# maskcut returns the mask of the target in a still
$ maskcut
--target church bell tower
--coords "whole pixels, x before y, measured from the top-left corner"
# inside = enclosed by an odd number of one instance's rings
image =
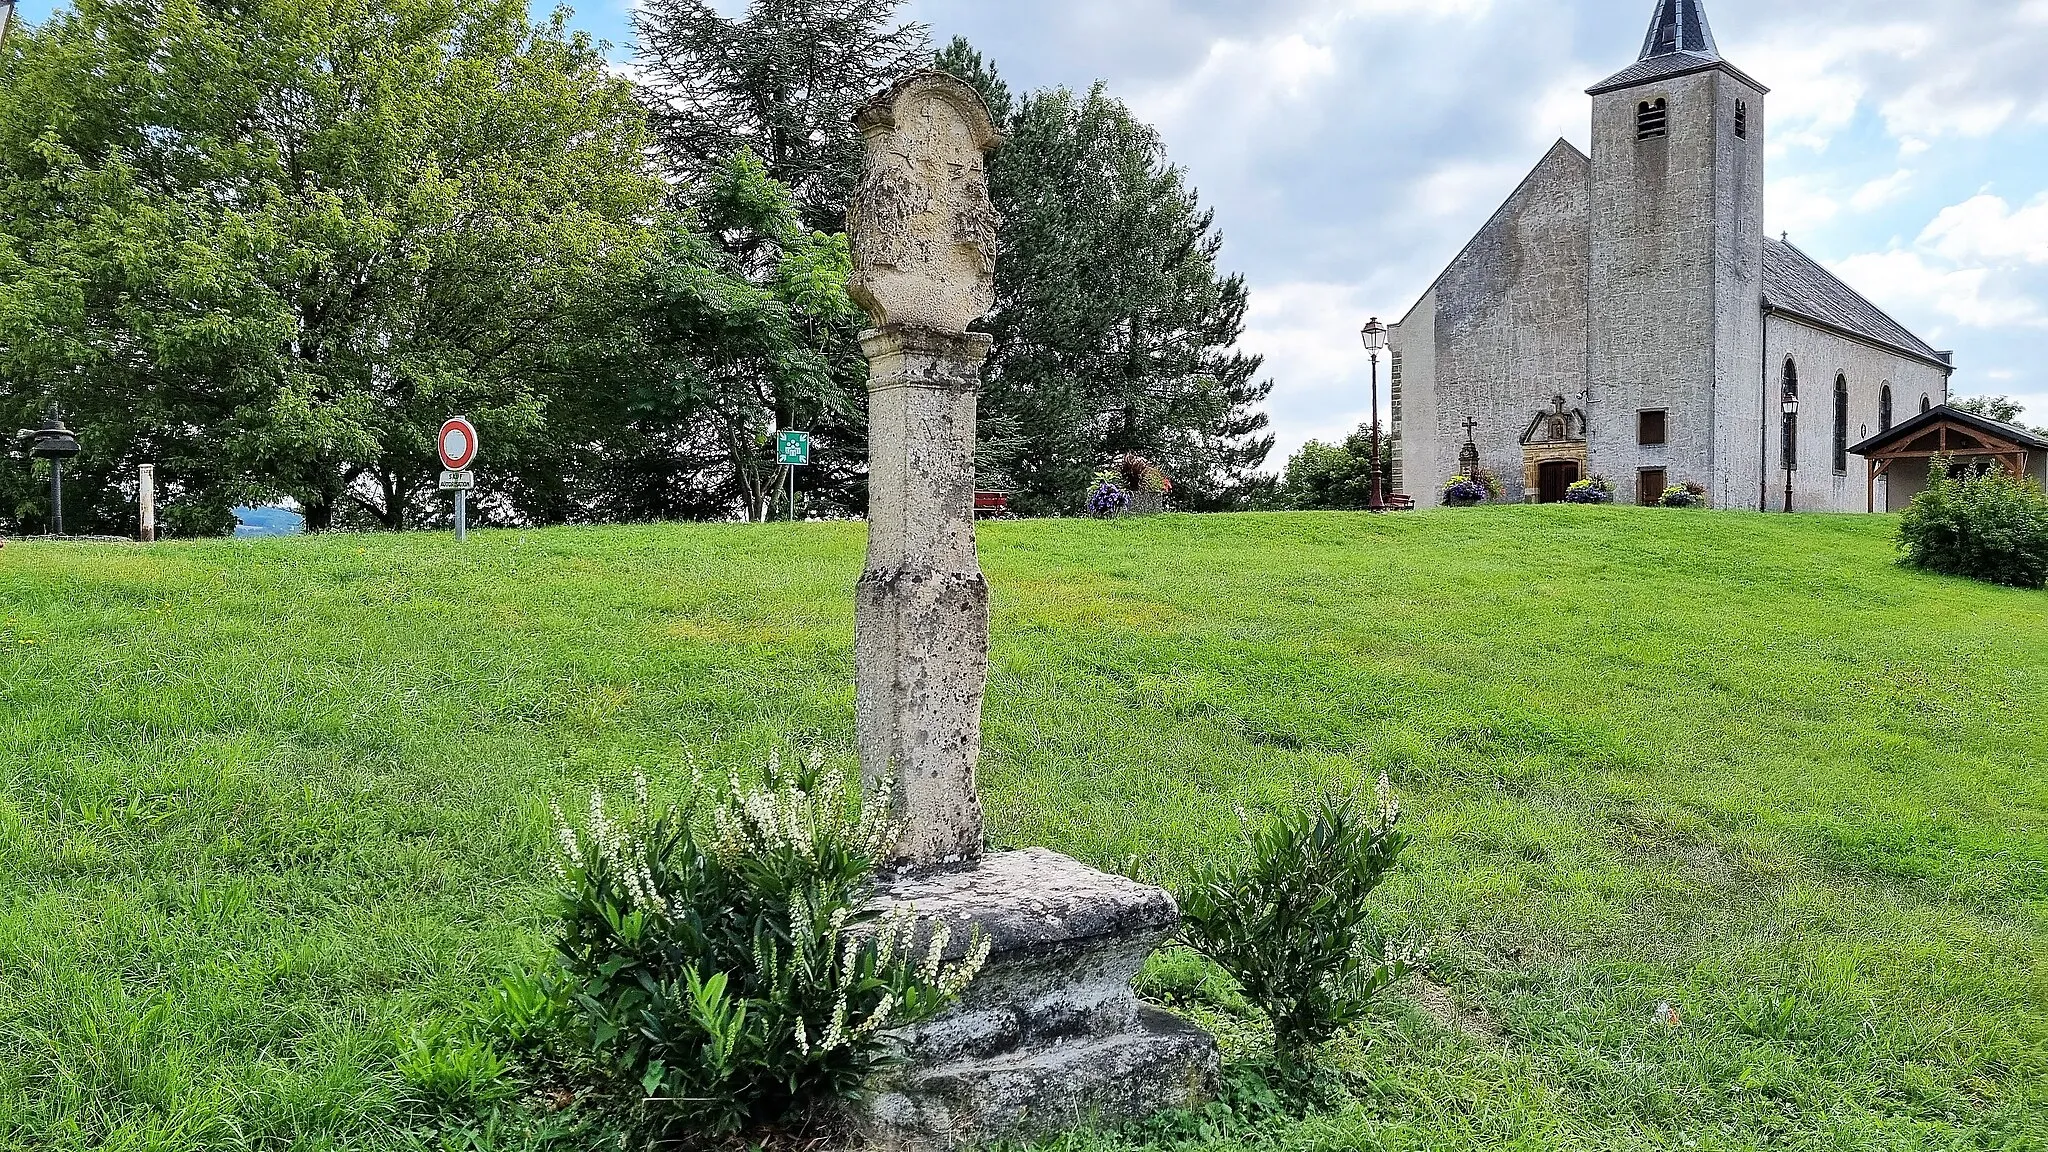
[[[1754,506],[1766,401],[1763,380],[1762,258],[1764,177],[1764,87],[1722,59],[1700,0],[1659,0],[1638,62],[1589,90],[1593,105],[1590,231],[1588,384],[1589,466],[1612,481],[1621,503],[1650,500],[1652,488],[1694,482],[1706,485],[1715,508]]]

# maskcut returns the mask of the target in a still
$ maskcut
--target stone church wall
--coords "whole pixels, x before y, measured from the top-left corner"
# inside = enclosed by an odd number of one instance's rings
[[[1853,445],[1881,432],[1881,392],[1888,383],[1893,391],[1893,425],[1919,415],[1923,395],[1934,406],[1948,402],[1948,373],[1927,363],[1802,322],[1797,318],[1778,311],[1767,318],[1765,363],[1770,367],[1768,432],[1757,438],[1766,463],[1765,475],[1753,479],[1748,507],[1782,511],[1786,498],[1781,404],[1783,369],[1788,357],[1797,368],[1801,400],[1793,480],[1794,510],[1863,513],[1868,507],[1867,465],[1863,458],[1849,455],[1843,472],[1834,470],[1834,402],[1837,377],[1847,380],[1849,399],[1847,443]],[[1887,494],[1882,480],[1876,499],[1879,512],[1887,509]]]
[[[1403,357],[1402,433],[1402,486],[1423,508],[1438,504],[1444,482],[1456,470],[1468,419],[1478,421],[1472,434],[1484,468],[1500,476],[1505,501],[1520,501],[1524,495],[1521,437],[1536,413],[1561,394],[1576,408],[1585,392],[1585,334],[1587,330],[1588,158],[1560,140],[1394,331],[1392,340]]]

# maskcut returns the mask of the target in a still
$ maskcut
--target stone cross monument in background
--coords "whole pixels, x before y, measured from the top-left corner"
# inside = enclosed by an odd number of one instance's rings
[[[947,926],[956,959],[978,934],[992,945],[988,966],[952,1012],[898,1036],[906,1058],[898,1074],[871,1097],[863,1118],[871,1145],[919,1152],[1045,1134],[1091,1120],[1115,1121],[1196,1103],[1215,1081],[1218,1050],[1207,1033],[1137,1001],[1129,981],[1179,921],[1171,895],[1040,849],[986,855],[976,775],[989,655],[990,599],[974,546],[976,388],[991,339],[966,329],[993,307],[997,221],[983,159],[998,141],[990,116],[972,88],[951,76],[928,72],[910,76],[870,102],[856,119],[868,146],[867,169],[849,225],[855,269],[851,291],[876,325],[862,339],[870,364],[870,537],[867,563],[856,594],[857,731],[864,778],[891,791],[906,828],[883,899],[914,904],[927,927]]]

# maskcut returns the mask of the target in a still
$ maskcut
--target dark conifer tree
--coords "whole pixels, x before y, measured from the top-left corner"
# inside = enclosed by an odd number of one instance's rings
[[[866,99],[932,58],[927,28],[897,18],[903,0],[751,0],[743,16],[725,18],[706,0],[648,0],[634,14],[642,88],[665,164],[688,186],[712,180],[738,151],[749,148],[765,165],[769,176],[791,190],[809,227],[830,233],[843,230],[847,202],[859,179],[864,150],[851,118]]]
[[[983,419],[1005,443],[984,445],[986,470],[1012,478],[1020,509],[1033,513],[1074,511],[1093,472],[1126,452],[1148,455],[1175,477],[1181,506],[1210,510],[1236,506],[1273,446],[1262,405],[1273,384],[1260,378],[1261,358],[1236,352],[1249,300],[1243,278],[1219,271],[1221,234],[1155,133],[1097,85],[1084,96],[1059,88],[1015,100],[992,64],[961,39],[939,54],[938,65],[979,89],[1009,139],[991,160],[991,191],[1004,220],[998,264],[998,306],[985,326],[997,337],[984,387]]]

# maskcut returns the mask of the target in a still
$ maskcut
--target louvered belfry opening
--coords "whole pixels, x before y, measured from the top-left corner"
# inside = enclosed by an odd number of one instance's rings
[[[1668,105],[1665,99],[1659,98],[1654,100],[1641,102],[1638,107],[1637,116],[1638,140],[1647,140],[1666,137],[1668,133]]]
[[[1748,138],[1748,105],[1747,101],[1738,100],[1736,104],[1735,117],[1735,133],[1738,138]]]

